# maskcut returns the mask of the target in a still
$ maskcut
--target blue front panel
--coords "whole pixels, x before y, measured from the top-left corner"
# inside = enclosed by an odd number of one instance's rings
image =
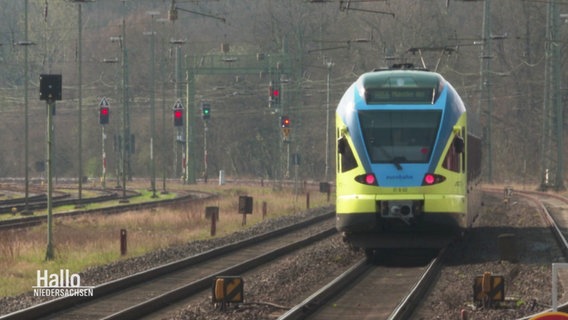
[[[359,156],[362,166],[366,172],[373,172],[377,178],[380,186],[420,186],[424,175],[429,172],[433,173],[441,158],[445,147],[452,134],[453,127],[465,109],[463,103],[451,85],[441,78],[443,83],[436,92],[436,99],[431,103],[414,102],[409,104],[400,103],[393,103],[367,104],[365,97],[365,90],[361,84],[370,77],[364,75],[347,90],[338,107],[337,113],[347,126],[355,151]],[[404,147],[400,144],[386,142],[393,138],[397,129],[409,129],[405,134],[421,140],[421,135],[428,136],[423,142],[416,142]],[[437,123],[432,123],[434,118]],[[388,119],[382,119],[383,115]]]
[[[372,164],[372,171],[375,175],[377,177],[379,186],[384,187],[412,187],[421,185],[424,176],[428,171],[429,164],[400,164],[403,168],[402,170],[398,170],[393,164]]]
[[[358,114],[356,113],[349,124],[350,131],[354,132],[352,138],[356,149],[360,156],[364,168],[366,172],[373,172],[377,177],[380,186],[417,186],[421,185],[424,174],[428,172],[433,172],[442,154],[447,141],[451,134],[453,125],[457,120],[458,116],[452,112],[447,112],[446,104],[448,87],[442,93],[436,104],[426,105],[368,105],[361,99],[355,109],[361,111],[386,111],[391,110],[400,113],[417,113],[440,112],[442,114],[436,117],[436,123],[433,124],[435,131],[432,137],[429,138],[424,147],[427,151],[428,157],[421,160],[407,155],[400,161],[396,160],[398,153],[392,153],[393,161],[386,161],[389,163],[376,163],[379,161],[371,154],[377,152],[368,147],[365,142],[365,136],[361,127],[361,122]],[[384,146],[380,146],[376,149],[385,150]]]

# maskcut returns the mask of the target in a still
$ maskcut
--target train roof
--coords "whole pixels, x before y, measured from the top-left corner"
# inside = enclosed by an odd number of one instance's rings
[[[403,103],[420,104],[431,104],[435,102],[445,87],[446,81],[440,74],[433,72],[423,70],[409,69],[390,69],[388,70],[377,70],[361,75],[356,84],[360,94],[365,100],[367,104]]]
[[[362,84],[365,89],[372,88],[391,88],[395,87],[402,88],[406,87],[409,88],[435,88],[437,89],[441,87],[445,81],[443,77],[438,73],[421,70],[409,70],[390,69],[386,70],[379,70],[366,73],[361,76]]]

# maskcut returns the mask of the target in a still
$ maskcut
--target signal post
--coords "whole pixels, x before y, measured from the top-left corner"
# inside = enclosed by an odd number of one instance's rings
[[[105,142],[106,138],[105,129],[105,125],[109,123],[110,111],[110,107],[106,97],[103,97],[100,102],[99,107],[99,122],[101,126],[102,138],[102,146],[101,150],[102,154],[101,153],[102,159],[102,175],[101,180],[103,190],[106,188],[106,161]]]
[[[208,121],[210,118],[211,107],[209,103],[202,103],[201,105],[202,117],[204,125],[204,161],[203,178],[205,183],[207,183],[208,179],[208,159],[207,154],[208,156],[207,147],[207,139],[208,125]]]
[[[173,106],[173,123],[176,133],[175,144],[180,143],[182,144],[182,174],[185,180],[186,171],[185,158],[185,149],[183,149],[184,145],[182,136],[183,137],[182,133],[184,125],[184,107],[179,98]],[[175,159],[177,159],[177,147],[173,150],[175,150]]]
[[[54,129],[53,116],[55,113],[55,100],[62,100],[62,78],[61,74],[40,74],[40,100],[46,101],[47,109],[47,182],[47,223],[48,227],[47,238],[47,247],[45,260],[54,260],[54,252],[52,230],[53,221],[52,216],[52,180],[53,172],[52,168],[53,156],[53,138],[52,138]]]

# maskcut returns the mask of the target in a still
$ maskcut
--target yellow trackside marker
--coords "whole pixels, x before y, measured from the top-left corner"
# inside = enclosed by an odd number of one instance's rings
[[[479,276],[474,279],[473,291],[473,298],[474,302],[486,304],[490,304],[496,301],[505,301],[505,281],[503,276],[494,276],[489,272],[485,272],[483,276]]]
[[[214,279],[213,284],[213,288],[212,297],[213,303],[220,303],[222,311],[228,303],[243,303],[244,297],[244,285],[242,277],[228,276],[219,276]]]

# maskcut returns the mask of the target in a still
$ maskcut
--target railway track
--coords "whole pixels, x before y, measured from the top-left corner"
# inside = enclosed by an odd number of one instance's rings
[[[541,213],[552,233],[556,239],[564,254],[568,259],[568,198],[561,195],[541,192],[525,191],[517,191],[516,193],[534,203],[535,205]],[[568,313],[568,303],[557,305],[557,311]],[[534,314],[520,319],[527,320],[536,316],[538,314]],[[552,309],[548,309],[537,313],[539,314],[552,311]],[[562,279],[564,283],[568,283],[568,278]],[[555,208],[555,210],[551,210],[550,208]]]
[[[441,261],[446,251],[442,250],[439,256],[429,259],[425,258],[420,265],[408,267],[401,263],[401,256],[382,257],[383,263],[378,265],[370,264],[363,260],[278,318],[279,320],[302,319],[362,319],[366,318],[381,319],[409,319],[413,317],[413,312],[424,299],[424,295],[431,287],[441,268]],[[564,197],[553,194],[534,192],[517,192],[518,195],[532,202],[536,205],[565,255],[568,256],[568,243],[567,239],[568,221],[568,200]],[[568,312],[568,303],[557,306],[559,311]],[[493,193],[502,194],[504,190],[485,190]],[[556,207],[555,213],[550,212],[549,207]],[[377,287],[390,289],[377,291]],[[521,319],[530,319],[534,315]],[[398,261],[394,266],[392,261]],[[568,279],[563,279],[565,284]]]
[[[14,184],[0,183],[0,214],[14,213],[14,211],[19,212],[26,210],[34,210],[45,209],[47,206],[47,196],[45,190],[41,188],[32,187],[26,201],[22,187],[22,186]],[[54,191],[52,195],[52,200],[54,204],[59,205],[59,203],[65,204],[82,204],[77,198],[74,203],[70,193],[59,191]],[[110,194],[110,191],[105,193]]]
[[[419,301],[421,296],[430,285],[439,271],[441,253],[436,250],[401,250],[379,253],[380,263],[371,263],[364,258],[344,273],[278,318],[279,320],[310,319],[408,319],[413,305]]]
[[[330,212],[300,223],[201,254],[114,281],[93,287],[93,297],[67,297],[54,300],[1,317],[0,319],[90,319],[136,319],[162,308],[178,300],[203,291],[210,288],[214,275],[237,275],[292,251],[330,236],[336,233],[333,219],[334,215]]]
[[[381,319],[405,319],[412,318],[412,311],[417,301],[423,301],[421,291],[428,289],[428,279],[437,274],[436,270],[439,266],[441,258],[430,252],[429,257],[426,253],[419,261],[410,259],[403,254],[383,256],[381,263],[371,264],[361,261],[342,277],[348,280],[337,280],[326,286],[327,294],[319,291],[301,304],[291,309],[281,319],[296,319],[292,312],[299,312],[296,318],[321,319],[349,319],[348,314],[354,319],[364,318],[366,315]],[[175,300],[176,295],[187,296],[189,291],[180,292],[153,298],[148,302],[140,302],[138,306],[106,316],[96,316],[95,318],[107,318],[111,319],[128,318],[137,318],[136,312],[155,310],[166,301]],[[560,212],[564,210],[568,212],[568,200],[554,195],[535,193],[526,193],[516,192],[520,196],[527,197],[530,201],[539,202],[543,210]],[[385,290],[377,291],[377,287],[404,288],[400,293],[393,290]],[[207,276],[217,274],[232,275],[226,267],[223,271],[208,273]],[[206,291],[210,284],[210,278],[204,276],[198,279],[206,279],[202,284]],[[422,255],[415,251],[406,253],[406,256],[414,257]],[[567,227],[560,222],[556,229],[561,231]],[[568,312],[568,306],[562,304],[558,309]],[[244,269],[248,269],[261,262],[254,262]],[[550,217],[551,221],[560,219],[556,213],[554,218]],[[51,315],[51,318],[62,318],[62,315]],[[546,208],[554,206],[555,210],[550,210]],[[500,195],[503,190],[495,190]],[[367,297],[375,297],[366,302]],[[196,288],[183,290],[201,290]],[[351,294],[348,290],[352,290],[356,294]],[[324,308],[318,309],[321,304]],[[347,287],[342,286],[347,282]],[[380,300],[380,306],[376,304]]]
[[[173,199],[159,200],[141,203],[122,203],[114,206],[92,209],[77,209],[66,212],[55,213],[53,216],[55,219],[65,217],[76,216],[90,214],[113,214],[144,209],[149,209],[161,206],[179,205],[192,200],[208,198],[214,196],[209,193],[194,191],[190,191]],[[30,227],[46,222],[46,215],[36,215],[4,220],[0,220],[0,231],[5,230]],[[81,204],[85,204],[115,200],[121,198],[115,192],[110,194],[98,196],[93,198],[86,198],[82,200]],[[71,199],[56,204],[56,205],[77,204],[77,200]],[[128,191],[128,197],[139,195],[136,191]]]

